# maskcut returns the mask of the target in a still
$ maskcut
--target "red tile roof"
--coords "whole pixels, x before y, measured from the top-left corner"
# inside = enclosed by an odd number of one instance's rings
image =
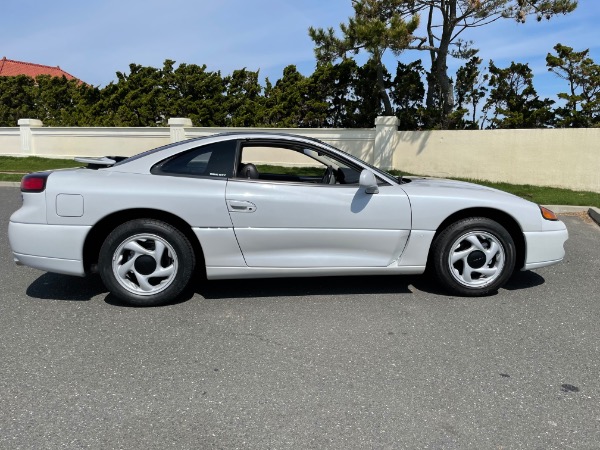
[[[40,75],[47,75],[61,77],[59,76],[64,76],[68,79],[76,79],[72,75],[64,71],[58,66],[54,67],[43,65],[19,61],[11,60],[4,57],[0,61],[0,76],[10,76],[25,75],[34,78]]]

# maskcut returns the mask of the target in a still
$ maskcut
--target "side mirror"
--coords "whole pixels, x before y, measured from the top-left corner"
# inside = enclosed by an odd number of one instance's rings
[[[370,170],[364,169],[360,175],[359,183],[360,187],[365,189],[365,193],[370,194],[375,194],[379,193],[377,182],[375,175]]]

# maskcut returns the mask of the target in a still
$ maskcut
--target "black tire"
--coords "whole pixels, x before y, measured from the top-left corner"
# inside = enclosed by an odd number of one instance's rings
[[[516,251],[514,241],[508,231],[500,224],[490,219],[482,217],[474,217],[460,220],[450,225],[441,232],[433,242],[430,254],[432,260],[430,264],[441,285],[451,293],[463,296],[483,296],[494,292],[506,283],[513,273],[516,260]]]
[[[195,266],[195,254],[189,241],[183,233],[168,223],[152,219],[135,219],[127,222],[115,228],[107,237],[100,250],[98,265],[99,273],[105,286],[115,297],[132,306],[158,306],[174,301],[185,290],[191,279]]]

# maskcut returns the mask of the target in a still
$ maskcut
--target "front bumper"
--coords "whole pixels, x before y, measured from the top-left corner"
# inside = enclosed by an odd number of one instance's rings
[[[564,244],[568,238],[568,231],[561,221],[562,229],[548,231],[534,232],[524,232],[526,244],[526,261],[523,270],[530,270],[555,264],[561,262],[565,255]]]

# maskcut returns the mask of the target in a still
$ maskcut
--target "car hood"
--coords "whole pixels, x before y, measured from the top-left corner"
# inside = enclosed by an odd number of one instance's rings
[[[515,218],[523,231],[535,231],[541,229],[541,217],[538,205],[522,198],[506,192],[472,183],[444,179],[414,178],[408,183],[399,185],[409,197],[413,213],[413,226],[423,229],[433,223],[440,223],[455,212],[471,208],[489,208],[501,211]]]
[[[474,196],[478,197],[481,195],[485,196],[502,197],[512,200],[520,200],[528,203],[532,202],[510,193],[497,189],[469,182],[459,181],[446,179],[428,178],[411,178],[411,182],[401,186],[407,191],[412,190],[426,191],[431,194],[448,193],[452,193],[459,196]]]
[[[410,186],[422,188],[426,188],[430,190],[440,189],[441,190],[458,190],[477,191],[501,193],[512,197],[521,198],[500,190],[484,186],[468,182],[444,179],[430,178],[410,178],[411,182],[401,186],[406,187]]]

